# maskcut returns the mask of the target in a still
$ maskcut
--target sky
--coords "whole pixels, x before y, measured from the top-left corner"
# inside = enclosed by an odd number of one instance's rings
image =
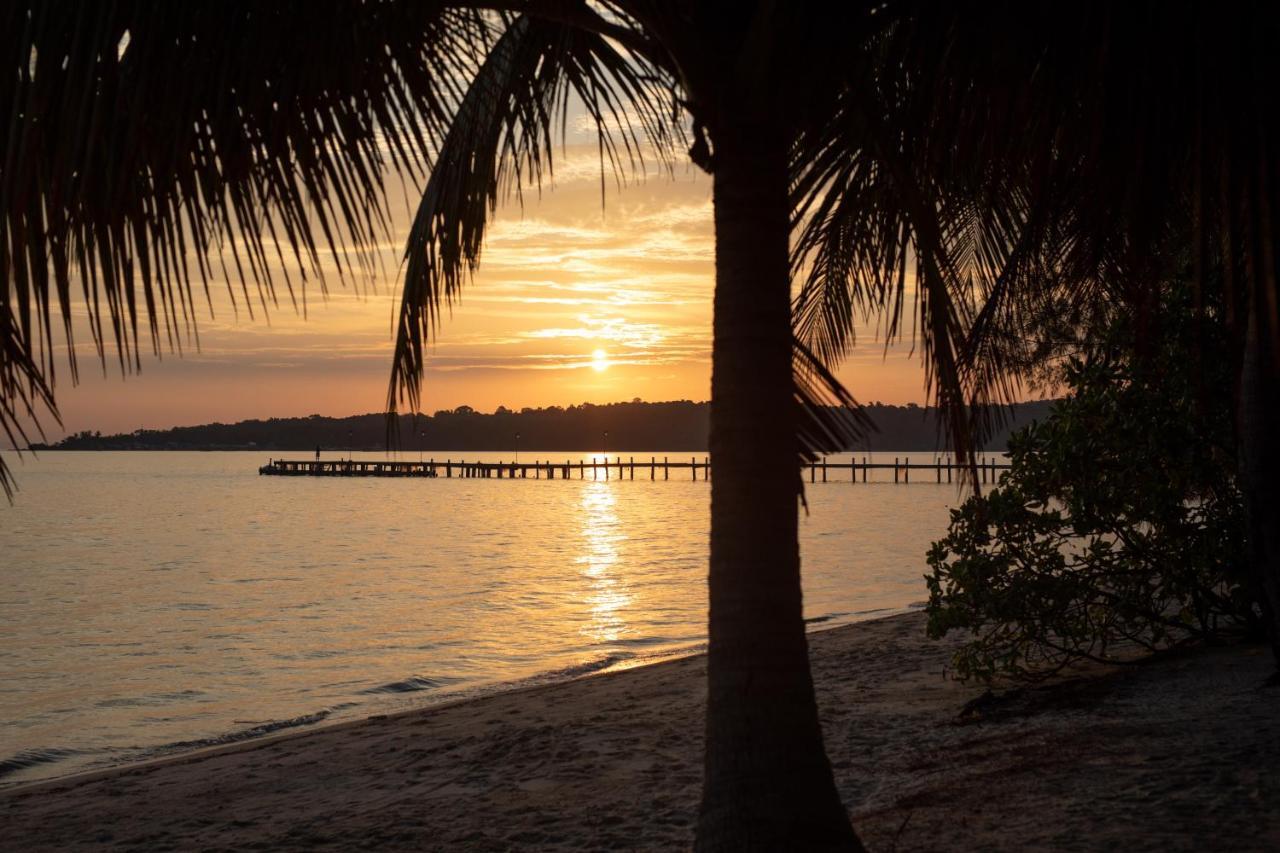
[[[620,189],[608,178],[606,204],[601,206],[600,166],[595,145],[580,128],[573,130],[555,167],[555,183],[502,206],[489,230],[480,270],[440,328],[424,379],[422,408],[426,413],[468,405],[479,410],[642,400],[709,399],[713,273],[711,178],[688,163],[677,164],[673,175],[655,172]],[[200,351],[144,357],[141,372],[124,378],[112,363],[103,374],[84,333],[78,335],[82,377],[76,386],[60,368],[56,390],[64,425],[45,424],[49,438],[86,429],[110,433],[221,421],[316,414],[337,416],[384,411],[392,354],[392,322],[398,302],[402,248],[411,218],[399,186],[392,186],[393,233],[386,242],[386,274],[359,287],[329,280],[327,297],[312,283],[304,316],[285,301],[265,316],[234,312],[223,283],[213,282],[213,309],[199,314]],[[870,327],[838,374],[860,402],[925,402],[923,371],[907,339],[887,351]]]

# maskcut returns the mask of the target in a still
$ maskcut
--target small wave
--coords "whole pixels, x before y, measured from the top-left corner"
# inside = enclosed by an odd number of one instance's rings
[[[607,655],[601,658],[547,672],[536,677],[540,680],[556,681],[575,678],[604,670],[634,658],[635,654],[621,652]]]
[[[674,638],[668,636],[658,635],[651,635],[647,636],[621,638],[613,641],[613,645],[618,646],[623,646],[640,649],[644,649],[659,646],[669,646],[676,642]]]
[[[188,689],[175,692],[160,693],[131,697],[116,697],[95,702],[94,707],[103,708],[144,707],[165,706],[180,701],[191,701],[206,695],[205,691]]]
[[[155,757],[174,752],[182,752],[235,743],[261,737],[285,729],[311,725],[321,722],[329,716],[331,711],[328,709],[288,719],[267,721],[247,728],[207,738],[175,742],[147,750],[147,757]]]
[[[450,678],[431,678],[423,676],[414,676],[400,681],[392,682],[360,691],[362,695],[383,694],[395,694],[434,690],[456,683],[458,679]]]
[[[333,712],[341,711],[360,706],[361,702],[343,702],[331,706],[329,710]]]
[[[57,748],[23,750],[7,759],[0,760],[0,778],[4,777],[35,766],[54,763],[84,753],[80,750]]]
[[[7,759],[0,760],[0,779],[34,767],[51,764],[73,758],[96,755],[109,756],[92,761],[86,765],[81,761],[69,771],[76,772],[148,761],[202,749],[238,743],[259,738],[284,730],[317,724],[325,720],[334,712],[356,707],[361,703],[348,702],[338,704],[328,709],[287,719],[256,722],[246,728],[211,737],[173,742],[151,747],[105,748],[78,749],[52,748],[23,750]]]

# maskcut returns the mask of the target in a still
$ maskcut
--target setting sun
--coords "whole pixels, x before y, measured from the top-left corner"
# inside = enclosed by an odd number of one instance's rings
[[[608,368],[609,364],[606,352],[601,349],[595,349],[592,354],[592,361],[591,365],[594,370],[598,372],[602,372]]]

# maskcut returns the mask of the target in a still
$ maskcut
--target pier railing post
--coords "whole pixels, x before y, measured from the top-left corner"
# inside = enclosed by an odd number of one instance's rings
[[[697,470],[696,457],[691,457],[691,463],[692,481],[697,482]]]
[[[909,484],[910,471],[909,458],[904,457],[904,482]]]
[[[894,482],[897,483],[899,482],[899,458],[895,456],[894,463]]]

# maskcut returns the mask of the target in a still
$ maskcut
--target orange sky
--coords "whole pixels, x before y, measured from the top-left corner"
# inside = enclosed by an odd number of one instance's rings
[[[578,133],[556,164],[556,185],[505,206],[491,229],[480,272],[441,330],[424,384],[425,412],[466,404],[481,410],[624,400],[708,399],[713,258],[709,177],[690,166],[677,167],[675,179],[659,174],[619,190],[609,179],[607,207],[601,211],[597,149]],[[271,312],[270,321],[233,316],[228,298],[215,288],[214,318],[200,317],[201,352],[144,359],[142,372],[123,381],[114,367],[104,379],[81,335],[82,381],[74,388],[63,369],[56,390],[67,430],[98,429],[107,432],[262,417],[319,414],[339,416],[383,410],[391,359],[391,322],[398,295],[399,257],[410,213],[395,203],[396,232],[386,251],[388,276],[363,295],[332,280],[327,300],[313,284],[305,320],[286,303]],[[923,374],[907,343],[896,345],[887,358],[872,329],[839,374],[860,401],[924,402]],[[603,349],[609,365],[603,372],[592,368],[592,352]]]

